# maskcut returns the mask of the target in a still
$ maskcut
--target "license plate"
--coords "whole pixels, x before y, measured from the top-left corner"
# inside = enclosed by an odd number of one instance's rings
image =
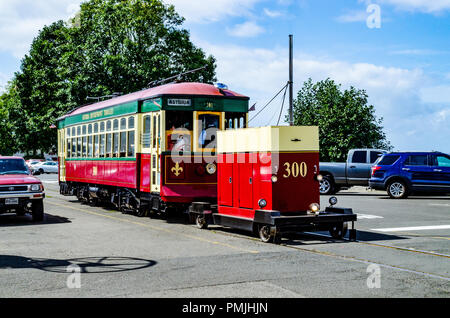
[[[5,205],[18,205],[19,203],[19,198],[6,198],[5,201]]]

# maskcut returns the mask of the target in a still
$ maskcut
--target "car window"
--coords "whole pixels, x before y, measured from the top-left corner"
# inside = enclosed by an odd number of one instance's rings
[[[380,152],[371,151],[370,154],[370,163],[373,163],[379,159],[379,157],[384,153]]]
[[[352,158],[352,163],[366,163],[367,159],[367,156],[366,151],[355,151]]]
[[[381,160],[376,164],[381,165],[385,165],[389,166],[394,164],[400,157],[399,155],[386,155],[381,158]]]
[[[427,166],[428,164],[428,156],[426,155],[410,155],[405,162],[405,165],[416,166]]]
[[[437,156],[437,166],[442,167],[450,167],[450,158],[446,156]]]

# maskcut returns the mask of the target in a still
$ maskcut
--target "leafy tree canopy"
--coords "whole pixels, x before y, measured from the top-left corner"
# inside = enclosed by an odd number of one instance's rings
[[[90,0],[82,3],[80,12],[68,23],[59,21],[43,28],[33,42],[29,53],[23,58],[20,72],[16,73],[7,92],[3,95],[0,107],[0,116],[6,116],[6,112],[1,110],[6,104],[15,111],[8,115],[12,125],[16,147],[23,151],[50,150],[56,145],[56,130],[49,128],[60,116],[74,108],[87,103],[86,97],[110,95],[115,92],[128,93],[147,88],[149,82],[168,77],[189,70],[207,65],[205,70],[185,76],[183,80],[190,81],[211,82],[215,81],[215,58],[208,56],[191,42],[189,32],[181,28],[184,19],[176,13],[173,6],[167,6],[160,0]],[[0,139],[7,137],[0,129]]]
[[[342,90],[340,85],[336,84],[333,80],[328,79],[315,83],[310,79],[305,82],[294,103],[294,125],[310,125],[319,126],[320,134],[320,161],[345,161],[349,150],[357,148],[374,148],[392,150],[391,144],[387,141],[382,125],[383,118],[377,119],[375,113],[374,106],[368,104],[368,96],[365,91],[351,87],[346,90]]]

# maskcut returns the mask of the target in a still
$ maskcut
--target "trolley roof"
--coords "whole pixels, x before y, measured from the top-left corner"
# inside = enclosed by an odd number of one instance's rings
[[[103,110],[121,106],[122,110],[113,113],[117,114],[134,113],[138,112],[138,103],[144,104],[142,111],[154,111],[159,109],[182,110],[191,110],[204,109],[208,107],[203,107],[207,100],[224,100],[230,102],[224,103],[225,102],[218,103],[210,102],[209,107],[215,111],[248,111],[248,97],[226,89],[218,89],[214,85],[202,83],[173,83],[143,90],[85,106],[80,107],[57,119],[61,127],[61,122],[65,121],[62,126],[72,125],[76,122],[82,122],[105,117]]]

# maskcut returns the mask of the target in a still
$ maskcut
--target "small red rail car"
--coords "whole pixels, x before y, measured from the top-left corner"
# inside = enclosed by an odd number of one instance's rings
[[[347,222],[353,222],[349,238],[354,239],[354,222],[357,218],[351,209],[329,207],[320,213],[319,174],[319,136],[318,127],[260,127],[225,131],[218,133],[218,199],[217,204],[194,202],[190,208],[190,212],[198,227],[206,228],[208,224],[218,224],[250,231],[258,233],[262,241],[266,242],[279,240],[284,231],[329,231],[334,238],[341,238],[347,233]]]

